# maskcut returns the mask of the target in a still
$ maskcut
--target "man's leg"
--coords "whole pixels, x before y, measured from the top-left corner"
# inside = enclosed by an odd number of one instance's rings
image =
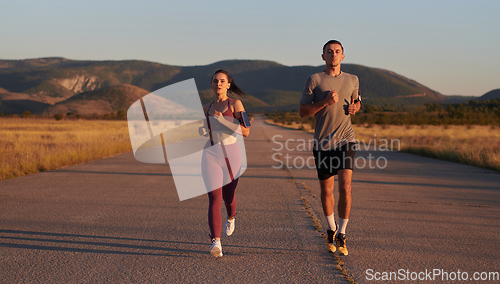
[[[336,237],[337,251],[342,255],[348,255],[348,253],[345,242],[346,240],[345,236],[347,224],[349,219],[352,201],[351,190],[352,174],[352,170],[348,169],[338,170],[339,182],[339,202],[338,206],[339,218],[339,231]]]
[[[325,216],[333,215],[334,211],[334,197],[333,193],[334,187],[334,176],[331,177],[325,180],[320,180],[321,196],[322,205]]]
[[[351,208],[352,200],[351,192],[352,172],[354,172],[350,169],[343,169],[338,171],[339,187],[339,196],[338,213],[340,218],[347,219],[349,218]]]
[[[334,214],[334,197],[333,193],[334,187],[334,176],[332,176],[326,180],[320,180],[321,194],[321,199],[322,203],[323,211],[327,220],[328,225],[327,234],[328,247],[331,252],[335,252],[336,248],[334,244],[334,240],[337,229],[337,225],[335,221]]]

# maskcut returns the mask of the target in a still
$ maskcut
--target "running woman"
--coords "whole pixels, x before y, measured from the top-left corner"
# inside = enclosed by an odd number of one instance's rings
[[[210,103],[204,104],[203,109],[206,117],[205,126],[200,128],[200,134],[210,137],[203,152],[202,159],[202,172],[204,181],[207,188],[209,200],[208,221],[212,243],[210,253],[215,257],[222,257],[221,234],[222,219],[220,212],[223,200],[225,205],[227,220],[225,224],[225,232],[227,236],[231,235],[235,228],[235,218],[237,201],[235,195],[238,179],[233,177],[238,175],[241,165],[241,155],[235,135],[235,131],[245,137],[249,136],[250,128],[239,125],[245,110],[240,100],[228,97],[228,93],[239,95],[245,95],[244,91],[239,88],[227,71],[217,70],[212,77],[211,87],[217,99]]]
[[[311,75],[307,80],[300,102],[299,115],[303,117],[315,115],[316,121],[314,136],[315,144],[313,150],[321,191],[321,198],[323,210],[327,220],[328,226],[327,232],[329,249],[333,252],[337,251],[341,255],[348,255],[345,234],[351,208],[351,186],[354,157],[356,150],[355,138],[350,116],[358,112],[361,106],[361,98],[359,92],[359,81],[357,76],[342,72],[340,68],[344,57],[344,50],[342,44],[336,40],[330,40],[323,47],[322,58],[325,62],[325,71]],[[334,191],[334,175],[338,175],[339,191],[338,213],[339,217],[338,226],[335,220],[334,211],[335,202],[333,192]]]

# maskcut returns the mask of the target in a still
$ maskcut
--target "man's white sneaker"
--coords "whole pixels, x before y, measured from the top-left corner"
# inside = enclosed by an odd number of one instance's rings
[[[229,236],[234,232],[235,226],[235,218],[234,216],[232,220],[227,219],[227,220],[225,224],[225,232],[227,236]]]
[[[221,243],[219,239],[214,239],[212,242],[212,247],[211,245],[210,251],[211,255],[215,257],[222,257],[223,255],[222,250]]]

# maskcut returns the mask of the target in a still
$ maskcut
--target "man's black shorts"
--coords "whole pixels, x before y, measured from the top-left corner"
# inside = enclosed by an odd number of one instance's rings
[[[338,170],[345,169],[353,169],[354,161],[354,157],[356,153],[357,143],[348,143],[344,145],[330,150],[322,151],[313,150],[313,153],[315,161],[318,177],[320,180],[324,180],[328,179],[333,176],[338,174]]]

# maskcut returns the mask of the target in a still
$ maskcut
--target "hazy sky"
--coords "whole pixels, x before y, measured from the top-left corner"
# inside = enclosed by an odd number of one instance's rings
[[[343,63],[353,63],[390,70],[419,82],[445,95],[457,94],[478,96],[500,87],[500,15],[500,0],[454,1],[382,1],[311,1],[296,0],[282,1],[267,0],[227,1],[167,1],[89,0],[85,1],[27,0],[0,0],[0,59],[20,59],[44,57],[62,57],[81,60],[114,60],[137,59],[182,66],[203,65],[226,59],[255,59],[275,61],[288,66],[305,65],[322,65],[321,48],[328,39],[338,39],[344,44],[346,58]]]

